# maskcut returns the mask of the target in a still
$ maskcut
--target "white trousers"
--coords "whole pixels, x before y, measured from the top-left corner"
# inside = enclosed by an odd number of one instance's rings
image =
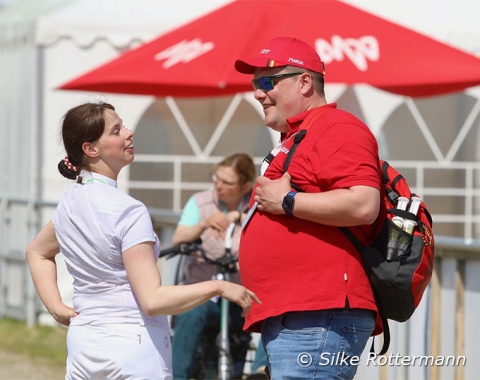
[[[172,380],[171,364],[172,358],[170,337],[169,332],[159,327],[141,324],[107,324],[100,326],[70,326],[68,331],[67,340],[68,355],[67,362],[66,380],[97,379],[120,380],[142,380]]]

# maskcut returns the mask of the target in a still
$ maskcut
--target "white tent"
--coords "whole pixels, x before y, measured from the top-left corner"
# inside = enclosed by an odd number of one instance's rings
[[[57,91],[56,87],[69,79],[113,58],[121,52],[148,40],[159,34],[211,10],[225,2],[225,0],[203,1],[178,0],[170,3],[155,0],[125,1],[93,1],[89,0],[71,1],[62,0],[34,1],[18,0],[16,3],[0,12],[0,72],[2,86],[1,94],[0,116],[7,138],[2,139],[2,163],[8,163],[7,172],[1,183],[2,193],[33,195],[39,190],[50,199],[58,199],[58,179],[51,170],[58,158],[58,140],[55,135],[61,115],[70,107],[88,99],[88,94]],[[108,99],[121,108],[127,108],[128,112],[122,112],[129,125],[134,125],[137,112],[149,100],[139,97],[112,97]],[[11,175],[20,173],[26,173],[25,179],[13,181],[7,180]],[[34,162],[37,169],[37,177],[42,177],[41,181],[33,179],[31,166]],[[49,186],[43,187],[43,183],[51,183],[50,191]],[[27,160],[24,154],[33,155]],[[124,101],[129,107],[121,107]]]

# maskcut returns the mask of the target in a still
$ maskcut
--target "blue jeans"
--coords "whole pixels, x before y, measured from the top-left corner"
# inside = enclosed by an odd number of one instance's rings
[[[267,357],[262,341],[260,341],[256,350],[255,357],[252,366],[252,372],[256,372],[258,371],[260,367],[264,367],[268,364]]]
[[[355,309],[332,309],[328,310],[297,312],[288,313],[265,320],[262,329],[262,339],[268,356],[269,368],[272,380],[303,379],[352,379],[355,375],[364,348],[375,327],[375,312],[369,310]]]
[[[174,333],[172,340],[172,357],[173,375],[174,379],[189,379],[193,374],[196,353],[201,341],[201,337],[207,334],[214,347],[215,343],[215,338],[220,329],[220,321],[221,313],[220,300],[217,303],[209,301],[187,312],[175,316],[173,325]],[[241,316],[241,308],[233,303],[229,303],[229,323],[230,331],[242,331],[244,320]]]

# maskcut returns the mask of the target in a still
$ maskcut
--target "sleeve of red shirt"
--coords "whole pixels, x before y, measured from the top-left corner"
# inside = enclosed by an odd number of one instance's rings
[[[329,128],[317,139],[313,142],[312,151],[309,156],[312,170],[321,189],[324,191],[361,185],[374,187],[380,190],[380,185],[378,167],[378,146],[375,138],[368,128],[362,124],[339,123],[333,125]]]

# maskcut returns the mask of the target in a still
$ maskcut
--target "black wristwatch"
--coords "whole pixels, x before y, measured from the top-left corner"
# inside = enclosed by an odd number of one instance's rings
[[[296,191],[290,191],[285,196],[283,200],[282,207],[286,214],[292,216],[293,216],[293,211],[295,200],[294,198],[297,193]]]

